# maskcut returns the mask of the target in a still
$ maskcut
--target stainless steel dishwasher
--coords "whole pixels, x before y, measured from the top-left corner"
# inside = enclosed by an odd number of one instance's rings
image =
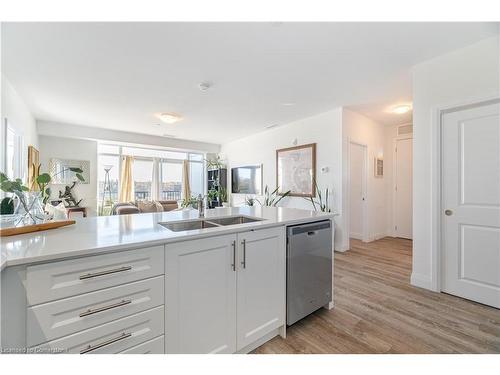
[[[332,224],[329,220],[287,227],[287,325],[291,325],[332,301]]]

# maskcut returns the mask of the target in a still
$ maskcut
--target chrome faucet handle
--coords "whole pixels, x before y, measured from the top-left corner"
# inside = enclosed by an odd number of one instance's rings
[[[197,200],[197,204],[199,215],[199,217],[204,217],[205,206],[204,201],[204,197],[200,194],[199,193]]]

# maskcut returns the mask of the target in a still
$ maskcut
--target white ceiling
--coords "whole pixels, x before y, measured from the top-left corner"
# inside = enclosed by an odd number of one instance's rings
[[[329,110],[339,106],[350,106],[382,122],[402,121],[383,112],[386,107],[401,102],[411,102],[411,82],[410,67],[417,63],[498,33],[498,25],[493,23],[77,23],[3,23],[2,38],[3,68],[5,75],[18,90],[38,119],[158,135],[170,134],[180,138],[209,142],[222,143],[260,131],[272,124],[282,124]],[[183,114],[184,120],[174,125],[160,125],[155,113],[170,111]],[[198,90],[198,84],[203,81],[211,81],[214,87],[204,92]],[[292,107],[281,103],[296,103]]]

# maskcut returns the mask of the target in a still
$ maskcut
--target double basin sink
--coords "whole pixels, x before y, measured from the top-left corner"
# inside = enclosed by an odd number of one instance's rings
[[[188,220],[172,222],[168,222],[158,223],[162,226],[172,231],[176,232],[193,230],[211,228],[223,226],[234,225],[262,221],[263,219],[245,216],[231,216],[229,217],[200,219]]]

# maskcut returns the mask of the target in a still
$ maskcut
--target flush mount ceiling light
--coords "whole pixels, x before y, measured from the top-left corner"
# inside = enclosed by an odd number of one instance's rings
[[[392,113],[399,114],[403,114],[408,112],[411,110],[411,106],[409,105],[400,105],[393,107],[391,110]]]
[[[173,124],[177,122],[182,120],[182,116],[178,114],[169,112],[171,113],[161,113],[158,117],[159,119],[165,123],[169,124]]]
[[[280,103],[284,106],[293,106],[296,104],[292,102],[283,102],[285,103]]]

